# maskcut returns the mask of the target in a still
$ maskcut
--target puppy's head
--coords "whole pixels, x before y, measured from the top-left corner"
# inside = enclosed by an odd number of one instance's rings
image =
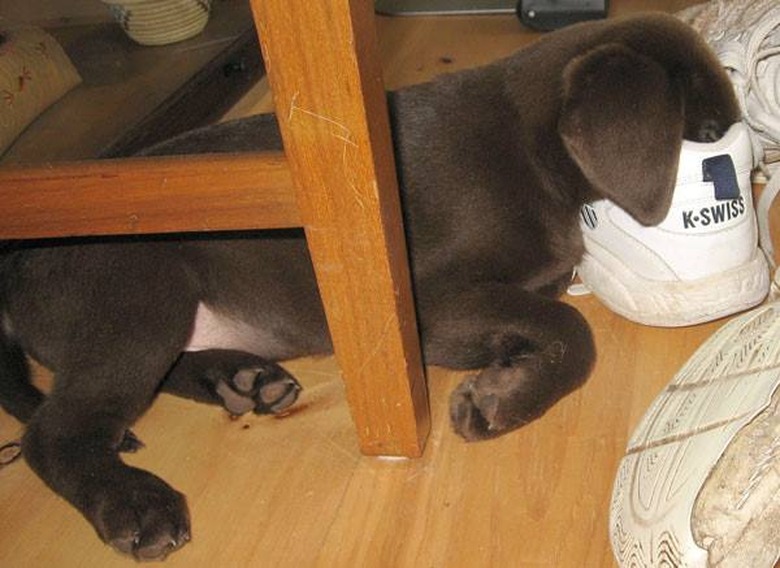
[[[641,20],[615,25],[612,33],[603,34],[604,41],[587,49],[568,63],[563,70],[561,107],[557,129],[568,152],[597,194],[612,200],[643,224],[655,224],[663,219],[671,203],[680,151],[683,139],[705,142],[716,141],[739,117],[739,110],[730,82],[714,56],[689,28],[668,19],[656,20],[643,31]]]

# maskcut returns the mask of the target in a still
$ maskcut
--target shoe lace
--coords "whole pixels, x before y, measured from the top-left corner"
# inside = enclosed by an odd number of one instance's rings
[[[774,275],[770,297],[774,299],[780,296],[780,278],[770,231],[769,215],[771,207],[780,191],[780,118],[780,8],[773,8],[766,12],[747,33],[747,41],[734,39],[722,42],[717,48],[717,54],[730,76],[746,124],[750,127],[749,131],[758,167],[755,181],[764,181],[766,184],[756,205],[756,214],[759,232],[759,244]]]
[[[780,8],[775,8],[766,13],[750,32],[746,42],[733,39],[724,42],[717,46],[717,53],[723,65],[729,72],[745,121],[755,134],[753,141],[757,151],[756,155],[766,162],[771,162],[780,157],[780,117],[780,59],[769,62],[775,56],[780,54]]]

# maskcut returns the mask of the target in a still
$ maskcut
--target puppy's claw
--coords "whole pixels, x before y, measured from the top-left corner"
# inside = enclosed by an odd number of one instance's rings
[[[302,388],[298,382],[291,377],[284,377],[282,380],[276,381],[263,385],[260,389],[260,398],[270,413],[278,413],[284,410],[293,404],[297,399]]]
[[[130,430],[126,430],[116,450],[123,453],[134,453],[145,447],[145,444]]]

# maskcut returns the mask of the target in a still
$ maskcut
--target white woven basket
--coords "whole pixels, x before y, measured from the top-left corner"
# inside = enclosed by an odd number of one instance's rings
[[[184,40],[199,34],[204,28],[209,18],[211,7],[211,0],[101,0],[104,4],[108,5],[114,18],[131,39],[143,45],[164,45]]]

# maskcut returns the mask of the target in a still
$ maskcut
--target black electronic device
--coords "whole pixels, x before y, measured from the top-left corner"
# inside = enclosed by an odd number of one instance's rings
[[[608,0],[520,0],[517,7],[518,16],[523,23],[534,30],[549,31],[582,21],[605,18],[608,10]]]

